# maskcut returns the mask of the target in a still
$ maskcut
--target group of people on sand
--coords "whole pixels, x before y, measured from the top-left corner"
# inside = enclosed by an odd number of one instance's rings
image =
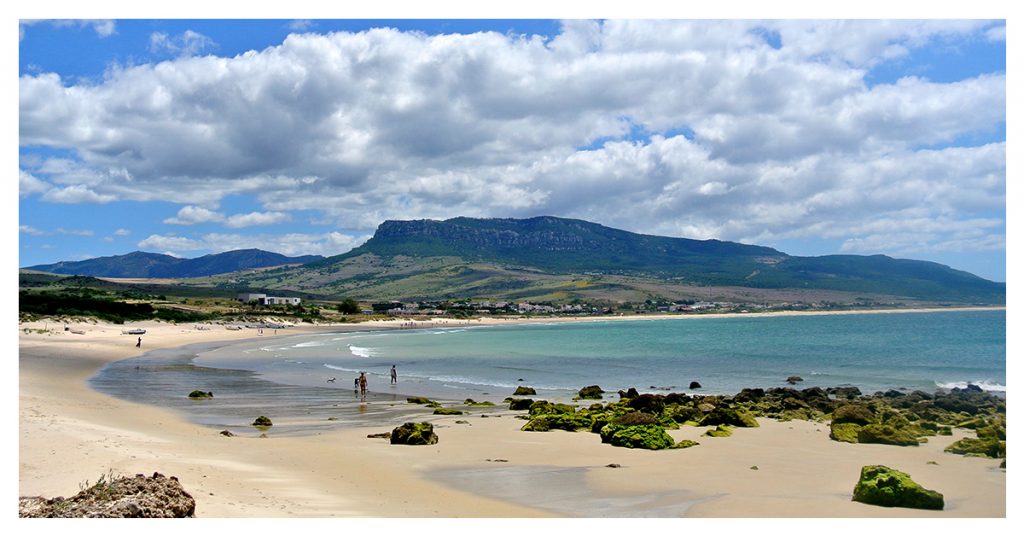
[[[362,395],[366,395],[368,380],[365,371],[361,371],[358,377],[354,378],[354,390],[358,391]],[[392,365],[390,372],[391,385],[397,384],[397,373],[396,366]],[[333,382],[335,378],[331,378],[327,382]]]

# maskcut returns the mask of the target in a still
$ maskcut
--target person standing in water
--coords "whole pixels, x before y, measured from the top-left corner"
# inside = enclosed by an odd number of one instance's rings
[[[367,389],[367,380],[365,372],[361,372],[359,378],[359,382],[360,394],[365,396]]]
[[[392,365],[390,372],[391,382],[391,384],[396,384],[397,382],[397,375],[396,366]]]

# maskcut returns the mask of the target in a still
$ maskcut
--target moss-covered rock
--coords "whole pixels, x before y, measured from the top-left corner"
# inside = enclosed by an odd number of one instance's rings
[[[618,426],[632,426],[652,424],[658,424],[658,419],[653,415],[647,413],[636,411],[630,411],[616,417],[612,421],[612,423]]]
[[[512,399],[509,404],[509,410],[528,410],[533,403],[535,403],[533,399],[525,398],[527,399]]]
[[[532,403],[529,407],[530,414],[535,415],[557,413],[571,414],[575,412],[575,407],[569,404],[555,403],[549,402],[545,400],[540,400]]]
[[[602,441],[612,445],[630,448],[640,448],[654,450],[666,449],[673,446],[674,442],[661,426],[654,424],[648,424],[629,426],[621,426],[610,423],[601,430]]]
[[[873,411],[867,406],[860,404],[845,404],[836,408],[832,414],[832,422],[837,424],[846,423],[852,423],[862,425],[872,424],[876,421],[876,417]]]
[[[758,427],[759,425],[753,415],[742,409],[720,406],[718,406],[701,419],[701,425],[707,426],[718,425],[726,425],[740,427]]]
[[[935,491],[926,489],[914,482],[908,474],[882,465],[863,466],[860,478],[853,491],[853,500],[867,504],[889,507],[900,507],[938,510],[942,510],[944,506],[943,495]]]
[[[260,427],[268,427],[272,426],[272,422],[268,417],[264,416],[258,416],[254,421],[251,426]]]
[[[391,444],[420,445],[428,445],[438,443],[438,436],[434,433],[432,424],[425,422],[414,423],[408,422],[394,429],[391,433],[390,440]]]
[[[975,457],[1001,458],[1006,456],[1006,443],[994,437],[988,437],[986,438],[964,438],[946,447],[945,452]]]
[[[461,415],[465,413],[460,410],[456,409],[446,408],[436,408],[432,414],[439,415]]]
[[[904,446],[916,446],[920,443],[916,437],[904,430],[881,424],[871,424],[860,427],[857,438],[859,443],[873,443]]]
[[[578,392],[578,397],[581,399],[602,399],[604,391],[599,386],[595,385],[591,385],[580,389]]]
[[[830,438],[836,441],[851,443],[858,443],[858,433],[861,427],[861,425],[854,423],[837,423],[833,421],[830,425]]]
[[[199,390],[194,390],[188,394],[188,398],[193,399],[204,399],[213,398],[213,392],[206,392]]]
[[[690,440],[681,440],[673,445],[671,448],[676,449],[681,449],[688,448],[699,445],[700,443],[696,441]]]
[[[730,427],[723,425],[719,425],[714,429],[707,431],[702,435],[712,437],[728,437],[732,435],[732,431]]]
[[[472,399],[465,399],[464,402],[465,405],[478,407],[489,406],[494,406],[495,404],[490,401],[482,401],[478,402]]]
[[[513,396],[518,396],[535,395],[537,394],[535,389],[531,387],[523,386],[519,386],[514,390]]]
[[[591,429],[593,421],[590,416],[583,414],[546,414],[542,415],[531,416],[529,421],[520,429],[524,431],[548,431],[554,429],[569,431],[587,430]]]

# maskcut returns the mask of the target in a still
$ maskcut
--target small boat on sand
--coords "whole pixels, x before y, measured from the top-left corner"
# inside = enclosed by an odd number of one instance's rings
[[[141,335],[146,333],[146,329],[137,328],[133,328],[135,329],[131,329],[123,331],[122,330],[122,334],[135,335]]]

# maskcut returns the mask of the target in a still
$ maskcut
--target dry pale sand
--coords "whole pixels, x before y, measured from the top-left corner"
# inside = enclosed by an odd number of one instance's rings
[[[387,428],[351,429],[303,437],[275,437],[271,428],[268,438],[223,437],[214,429],[188,423],[181,415],[108,397],[88,389],[86,382],[103,364],[156,348],[252,337],[254,330],[231,332],[217,326],[205,331],[148,322],[142,350],[134,348],[135,336],[121,335],[122,326],[78,325],[86,334],[74,335],[51,323],[51,333],[24,332],[44,326],[40,323],[19,325],[19,495],[74,495],[83,481],[95,479],[109,470],[126,474],[159,472],[176,476],[196,498],[198,517],[511,517],[580,516],[843,517],[934,516],[945,517],[1006,517],[1006,478],[997,461],[944,454],[941,449],[963,434],[937,438],[917,448],[836,443],[828,439],[827,424],[763,421],[759,429],[737,429],[731,438],[698,437],[703,429],[687,428],[669,432],[677,439],[697,439],[702,445],[687,449],[656,452],[624,449],[601,444],[597,434],[564,432],[532,433],[518,431],[523,422],[512,415],[433,418],[441,442],[425,447],[393,446],[365,435]],[[910,473],[915,480],[946,495],[947,510],[939,512],[879,508],[852,502],[849,497],[862,465],[883,463]],[[353,330],[397,325],[385,322],[346,327]],[[281,331],[281,336],[302,330],[323,329],[302,327]]]

